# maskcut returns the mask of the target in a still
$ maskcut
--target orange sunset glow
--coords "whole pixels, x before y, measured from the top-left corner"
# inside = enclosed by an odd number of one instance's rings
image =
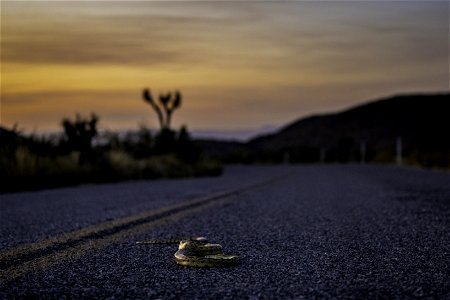
[[[282,125],[301,116],[344,108],[377,97],[406,92],[445,91],[449,89],[449,5],[448,1],[414,2],[407,1],[307,2],[208,2],[95,1],[89,2],[1,1],[1,125],[10,127],[15,124],[27,131],[53,131],[59,129],[61,118],[75,114],[95,112],[101,116],[101,129],[132,129],[143,123],[151,127],[157,127],[157,120],[141,98],[142,89],[149,86],[155,93],[178,89],[184,94],[183,107],[174,120],[175,127],[186,123],[191,129],[234,130]]]

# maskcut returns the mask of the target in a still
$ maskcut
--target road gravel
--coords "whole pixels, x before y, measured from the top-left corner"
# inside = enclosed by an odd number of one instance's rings
[[[88,251],[80,257],[53,265],[42,271],[26,275],[1,285],[0,298],[11,299],[29,298],[174,299],[277,299],[353,298],[358,299],[425,298],[450,299],[450,174],[446,172],[384,166],[344,165],[312,165],[308,166],[230,167],[222,178],[127,183],[75,188],[2,196],[1,203],[8,213],[2,212],[2,245],[6,248],[111,218],[130,214],[209,193],[215,190],[230,188],[289,172],[288,176],[266,185],[231,196],[217,204],[173,222],[162,225],[140,235],[130,237],[96,251]],[[173,262],[174,245],[153,246],[133,244],[140,240],[191,235],[208,237],[212,242],[221,243],[226,253],[239,255],[242,261],[238,266],[224,269],[200,269],[181,267]]]

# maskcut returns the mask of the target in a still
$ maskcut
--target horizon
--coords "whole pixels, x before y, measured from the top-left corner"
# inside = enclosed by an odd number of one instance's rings
[[[337,3],[285,2],[281,3],[253,2],[212,3],[98,2],[85,3],[69,2],[24,2],[2,1],[2,90],[1,125],[10,128],[16,123],[27,131],[59,131],[61,118],[73,116],[77,112],[85,115],[94,112],[99,115],[101,128],[109,130],[129,130],[142,124],[152,128],[157,128],[157,121],[150,107],[142,101],[142,88],[149,87],[155,93],[179,89],[183,95],[183,105],[174,115],[174,128],[185,124],[193,132],[235,133],[238,140],[245,134],[260,135],[265,127],[280,128],[293,121],[312,115],[334,112],[363,104],[371,100],[398,94],[433,93],[449,90],[449,23],[449,2],[365,2]]]
[[[246,143],[256,138],[277,133],[290,126],[295,123],[314,117],[324,117],[344,113],[363,106],[398,97],[427,96],[450,95],[450,90],[448,91],[438,91],[427,93],[401,93],[361,102],[344,108],[330,111],[317,112],[288,121],[280,125],[267,124],[259,127],[223,130],[217,129],[193,129],[187,128],[190,134],[194,139],[201,140],[205,140]],[[150,130],[153,134],[157,133],[160,129],[156,127],[149,127],[142,123],[133,128],[125,128],[113,130],[99,126],[99,135],[97,139],[103,139],[107,135],[111,133],[122,135],[133,134],[137,134],[139,130],[143,129]],[[35,130],[30,132],[25,130],[18,125],[15,129],[4,127],[0,123],[0,127],[7,130],[16,130],[26,136],[31,136],[35,135],[45,137],[64,135],[62,128],[52,131],[44,131],[38,132]]]

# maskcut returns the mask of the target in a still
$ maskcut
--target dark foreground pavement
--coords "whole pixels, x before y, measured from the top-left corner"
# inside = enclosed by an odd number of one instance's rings
[[[242,298],[246,299],[303,298],[450,298],[450,173],[401,168],[366,166],[335,166],[256,167],[230,167],[223,178],[129,183],[86,187],[0,196],[3,281],[0,286],[0,298],[10,299],[27,297],[54,298],[185,298]],[[221,243],[227,253],[240,255],[241,265],[223,269],[194,269],[177,266],[172,259],[176,246],[143,246],[133,244],[139,239],[191,236],[207,236],[211,241]],[[50,248],[34,250],[20,256],[14,249],[32,243],[30,249],[40,241],[69,232],[77,232],[87,226],[99,227],[107,221],[186,202],[222,190],[235,190],[256,182],[263,183],[245,190],[220,195],[220,199],[170,210],[155,217],[146,217],[103,230],[78,241],[45,244]],[[84,250],[76,254],[69,252],[77,247]],[[4,256],[12,248],[12,255]]]

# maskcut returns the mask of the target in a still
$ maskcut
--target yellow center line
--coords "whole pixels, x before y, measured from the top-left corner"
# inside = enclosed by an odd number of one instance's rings
[[[81,239],[84,237],[103,231],[112,229],[124,225],[128,224],[167,212],[206,201],[218,197],[223,197],[225,193],[221,193],[216,195],[195,199],[156,209],[150,210],[134,215],[116,219],[102,223],[89,226],[85,228],[36,242],[0,252],[0,260],[4,260],[9,259],[35,251],[51,247],[57,244],[62,244]]]
[[[167,223],[172,222],[209,207],[216,205],[220,202],[230,201],[230,198],[219,201],[211,202],[204,205],[193,208],[189,210],[181,211],[170,216],[137,226],[127,230],[121,231],[101,239],[94,241],[86,241],[76,246],[39,257],[36,258],[21,265],[16,267],[11,267],[4,270],[3,269],[0,278],[4,282],[13,280],[26,274],[43,270],[55,264],[75,259],[85,254],[89,251],[98,250],[131,236],[142,234],[149,230]]]
[[[65,234],[0,252],[0,261],[8,266],[0,271],[0,280],[6,282],[29,273],[43,270],[52,265],[70,259],[74,259],[84,254],[88,251],[97,250],[124,239],[131,236],[142,234],[149,230],[161,225],[177,220],[204,209],[232,199],[231,196],[268,184],[287,176],[283,175],[236,189],[209,195],[205,197],[197,198],[161,208],[151,210],[138,214],[102,223]],[[24,259],[27,255],[32,257]]]

